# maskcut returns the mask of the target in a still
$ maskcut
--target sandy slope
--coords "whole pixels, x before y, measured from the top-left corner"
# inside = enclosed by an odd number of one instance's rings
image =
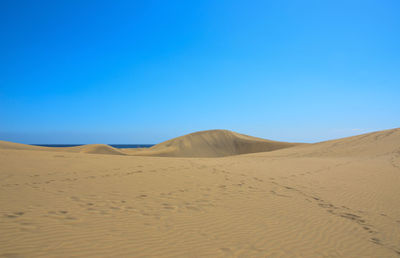
[[[52,151],[40,151],[36,148],[10,147],[11,143],[0,142],[0,257],[230,257],[400,257],[400,129],[396,129],[320,143],[293,147],[275,151],[217,158],[175,158],[93,154],[89,155],[76,148]]]
[[[400,150],[399,138],[400,140],[400,128],[395,128],[397,129],[384,130],[350,137],[311,144],[295,146],[294,148],[286,149],[271,153],[272,155],[283,156],[298,157],[302,156],[315,157],[372,157],[391,154],[392,153],[398,153]]]
[[[148,149],[143,149],[139,151],[133,149],[125,151],[135,155],[177,157],[218,157],[235,155],[249,153],[270,151],[300,145],[297,143],[293,143],[273,141],[241,134],[226,130],[211,130],[207,131],[202,131],[178,137],[156,145]]]

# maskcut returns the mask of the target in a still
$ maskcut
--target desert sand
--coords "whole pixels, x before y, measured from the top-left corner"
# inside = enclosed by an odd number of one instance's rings
[[[173,139],[148,149],[136,150],[115,149],[107,145],[90,145],[68,148],[39,147],[0,141],[0,257],[400,257],[400,129],[393,129],[313,144],[288,143],[271,141],[222,130],[200,132]]]
[[[273,141],[264,139],[241,134],[226,130],[210,130],[206,131],[202,131],[175,138],[159,144],[147,149],[124,149],[125,153],[133,155],[150,156],[181,157],[219,157],[243,154],[259,152],[264,152],[286,148],[301,145],[300,143],[293,143]]]

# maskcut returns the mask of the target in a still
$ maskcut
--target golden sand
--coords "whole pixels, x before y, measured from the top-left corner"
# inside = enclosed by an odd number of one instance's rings
[[[69,148],[44,148],[0,141],[0,257],[400,257],[400,128],[320,143],[302,145],[269,141],[226,131],[208,131],[177,138],[146,150],[118,150],[106,145],[91,145]]]

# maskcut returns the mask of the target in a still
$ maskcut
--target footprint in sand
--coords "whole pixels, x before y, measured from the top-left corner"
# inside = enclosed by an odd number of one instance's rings
[[[8,214],[3,215],[7,218],[17,218],[25,214],[26,213],[19,211],[21,212],[15,212]]]

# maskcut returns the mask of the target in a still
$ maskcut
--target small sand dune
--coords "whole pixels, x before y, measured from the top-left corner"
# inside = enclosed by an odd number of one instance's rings
[[[79,152],[83,153],[96,154],[100,154],[119,155],[126,155],[126,154],[119,150],[108,145],[102,144],[89,144],[91,145],[87,145],[79,146]]]
[[[81,153],[96,154],[119,155],[127,155],[119,150],[108,145],[102,144],[91,144],[79,146],[69,147],[51,147],[35,146],[29,145],[10,142],[4,141],[0,141],[0,149],[19,150],[47,151],[56,152],[66,152]]]
[[[274,150],[296,146],[299,143],[293,143],[274,141],[264,139],[245,135],[226,130],[210,130],[206,131],[202,131],[178,137],[156,145],[148,149],[134,150],[125,150],[133,155],[154,156],[177,157],[218,157],[236,155],[249,153],[273,151]]]

